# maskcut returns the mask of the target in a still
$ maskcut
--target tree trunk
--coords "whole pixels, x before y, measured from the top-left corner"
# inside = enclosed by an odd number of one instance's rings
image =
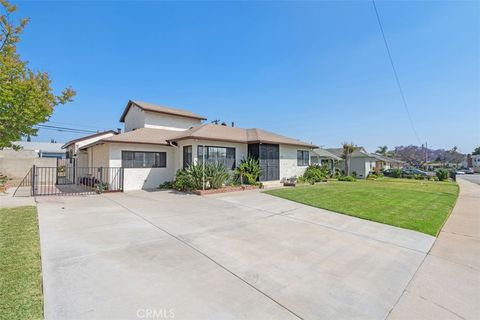
[[[345,158],[345,175],[347,175],[348,177],[349,173],[349,157],[348,154]]]

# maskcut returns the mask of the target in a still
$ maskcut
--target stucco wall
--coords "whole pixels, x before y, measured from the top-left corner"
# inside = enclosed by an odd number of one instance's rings
[[[37,152],[30,150],[23,150],[17,151],[6,149],[4,150],[0,150],[0,173],[7,175],[10,179],[18,180],[23,179],[28,172],[32,167],[34,165],[41,167],[56,167],[57,162],[57,158],[39,158]]]
[[[125,132],[127,132],[135,129],[144,127],[145,121],[145,113],[139,108],[133,105],[132,105],[129,110],[125,117],[124,122],[124,128]]]
[[[297,150],[303,150],[311,152],[311,150],[299,147],[283,145],[280,145],[280,179],[302,176],[308,166],[297,166]]]
[[[122,151],[167,152],[167,164],[166,168],[124,168],[124,190],[126,191],[156,188],[162,183],[166,181],[171,181],[174,179],[176,171],[176,163],[175,158],[176,152],[176,148],[167,146],[162,146],[142,144],[131,144],[111,143],[109,149],[110,163],[110,167],[121,167],[122,165],[121,157]]]
[[[351,174],[355,171],[357,175],[357,178],[361,178],[362,179],[367,177],[369,172],[375,168],[375,159],[371,158],[366,158],[360,157],[362,158],[352,158],[350,161],[350,174]],[[344,166],[340,168],[343,170]]]
[[[145,120],[145,127],[152,128],[163,129],[180,130],[184,130],[188,129],[193,126],[201,125],[201,120],[193,119],[171,115],[164,114],[152,112],[144,111]]]
[[[164,129],[177,130],[184,130],[188,129],[193,126],[201,125],[201,120],[192,119],[188,118],[165,114],[147,111],[142,110],[136,106],[131,106],[125,118],[125,131],[127,132],[136,129],[145,127],[150,128]]]
[[[110,162],[109,161],[109,144],[100,144],[90,147],[92,148],[88,148],[88,159],[89,167],[109,167]]]

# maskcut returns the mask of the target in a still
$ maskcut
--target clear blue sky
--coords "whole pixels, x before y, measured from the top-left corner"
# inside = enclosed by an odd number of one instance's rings
[[[15,2],[20,7],[17,16],[30,16],[31,22],[25,32],[19,51],[32,68],[50,72],[56,90],[70,85],[78,92],[74,102],[57,108],[51,121],[85,129],[104,129],[121,127],[118,120],[128,100],[135,99],[191,110],[212,119],[231,121],[242,127],[259,127],[327,147],[337,147],[344,141],[351,141],[372,151],[379,145],[387,145],[391,148],[397,145],[419,144],[413,133],[399,95],[371,3],[367,2],[200,2],[37,2]],[[454,144],[467,153],[480,142],[480,89],[479,2],[388,2],[378,1],[377,5],[417,131],[421,139],[434,148],[451,148]],[[35,141],[55,139],[62,142],[80,135],[42,130]]]

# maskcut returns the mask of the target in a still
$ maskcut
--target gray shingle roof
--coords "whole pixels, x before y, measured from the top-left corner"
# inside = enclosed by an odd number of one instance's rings
[[[120,118],[120,122],[124,122],[126,114],[127,114],[131,106],[134,105],[140,108],[140,109],[152,112],[160,113],[178,116],[195,119],[200,120],[206,120],[206,118],[202,116],[186,110],[178,109],[173,108],[164,106],[156,105],[151,103],[134,100],[136,101],[130,100]]]
[[[266,143],[290,145],[311,148],[318,148],[315,145],[273,133],[260,129],[247,129],[211,124],[205,124],[196,126],[184,131],[178,131],[161,129],[147,128],[142,128],[131,131],[100,140],[94,143],[95,144],[108,142],[115,143],[133,143],[167,145],[172,142],[188,139],[197,139],[243,143]],[[81,148],[84,149],[92,145],[92,144]]]

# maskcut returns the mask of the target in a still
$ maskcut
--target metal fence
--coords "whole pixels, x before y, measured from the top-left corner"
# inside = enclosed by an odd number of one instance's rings
[[[124,179],[123,168],[119,167],[80,167],[64,165],[54,167],[38,167],[34,166],[20,184],[15,193],[22,187],[25,195],[25,188],[30,186],[29,195],[33,196],[52,195],[80,195],[93,193],[112,192],[123,191],[123,183]]]

